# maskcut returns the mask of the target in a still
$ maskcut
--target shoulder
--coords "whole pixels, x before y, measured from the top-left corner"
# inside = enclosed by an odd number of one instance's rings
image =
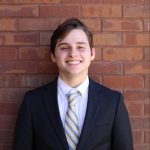
[[[119,91],[115,91],[117,90],[112,89],[101,84],[96,82],[91,79],[90,78],[89,86],[89,90],[94,91],[94,94],[95,92],[98,96],[99,94],[108,99],[120,99],[122,97],[122,93]]]
[[[32,98],[30,99],[36,98],[38,99],[42,96],[44,96],[42,95],[46,92],[51,92],[56,90],[57,88],[57,79],[54,80],[46,84],[41,86],[34,89],[32,89],[26,92],[24,96],[24,98]]]
[[[104,92],[108,93],[112,93],[121,94],[121,92],[110,88],[99,83],[98,83],[91,79],[89,79],[89,87],[90,85],[93,89],[94,88],[98,90],[102,90]]]

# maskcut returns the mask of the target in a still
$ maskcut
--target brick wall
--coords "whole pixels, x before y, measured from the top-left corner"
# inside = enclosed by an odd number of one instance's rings
[[[150,27],[149,12],[150,14],[149,0],[1,0],[0,3],[0,150],[11,150],[12,142],[12,138],[15,122],[17,112],[25,92],[30,89],[44,84],[51,80],[56,76],[57,72],[56,66],[51,62],[48,49],[51,33],[60,22],[69,17],[78,17],[86,23],[93,32],[94,36],[94,43],[97,50],[97,55],[95,60],[90,67],[90,76],[97,81],[111,88],[119,90],[124,94],[126,105],[128,109],[132,125],[134,140],[134,144],[135,150],[148,150],[150,146],[150,95],[149,91],[150,85],[150,50],[149,35]]]

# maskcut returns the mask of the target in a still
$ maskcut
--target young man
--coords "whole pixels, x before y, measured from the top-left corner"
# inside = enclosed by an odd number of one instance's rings
[[[82,22],[75,18],[67,20],[58,27],[54,32],[51,39],[51,57],[53,62],[57,64],[59,73],[58,78],[52,82],[46,85],[28,92],[25,95],[17,120],[14,141],[13,150],[87,150],[133,150],[132,138],[130,124],[127,111],[123,101],[121,93],[109,89],[91,80],[88,76],[88,69],[92,60],[95,58],[95,50],[93,46],[93,40],[91,32],[88,29]]]

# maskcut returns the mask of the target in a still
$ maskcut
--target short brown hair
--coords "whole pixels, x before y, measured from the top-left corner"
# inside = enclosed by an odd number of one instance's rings
[[[93,48],[93,36],[91,32],[87,27],[86,25],[82,23],[79,19],[75,18],[70,18],[72,19],[68,19],[58,26],[55,31],[54,31],[52,36],[51,38],[50,49],[53,54],[55,53],[55,51],[56,45],[59,39],[63,39],[71,30],[76,29],[80,29],[84,31],[87,36],[89,42],[90,48]]]

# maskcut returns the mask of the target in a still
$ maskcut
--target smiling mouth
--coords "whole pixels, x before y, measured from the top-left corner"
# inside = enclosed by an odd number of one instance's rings
[[[68,64],[73,65],[77,65],[81,63],[81,61],[66,61]]]

